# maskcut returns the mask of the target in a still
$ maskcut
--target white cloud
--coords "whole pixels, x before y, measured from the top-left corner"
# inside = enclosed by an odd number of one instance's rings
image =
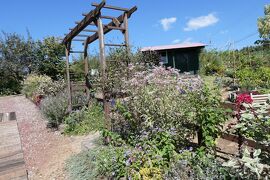
[[[177,20],[177,18],[176,17],[173,17],[169,18],[164,18],[160,20],[160,24],[162,25],[164,31],[169,31],[167,30],[171,29],[173,22],[174,24]]]
[[[181,42],[180,39],[176,39],[172,41],[173,44],[177,44]]]
[[[181,41],[180,39],[176,39],[171,42],[174,44],[179,44],[179,43],[183,44],[187,44],[192,42],[192,38],[190,37],[186,38],[185,40]]]
[[[195,18],[191,18],[187,23],[185,29],[184,27],[184,31],[190,31],[195,30],[209,26],[214,24],[218,22],[220,20],[213,14],[215,13],[211,13],[205,16],[200,16]]]
[[[185,39],[182,43],[182,44],[186,44],[191,43],[192,39],[193,38],[189,37]]]

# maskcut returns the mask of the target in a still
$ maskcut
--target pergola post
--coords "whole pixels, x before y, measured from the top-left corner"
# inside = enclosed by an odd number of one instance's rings
[[[69,114],[72,110],[72,103],[71,88],[70,76],[69,69],[69,62],[70,46],[70,42],[69,44],[65,46],[66,62],[66,70],[67,86],[68,102],[68,108],[67,110]]]
[[[103,24],[101,18],[99,17],[97,18],[98,34],[99,40],[100,56],[102,79],[102,86],[103,100],[105,116],[105,123],[107,128],[109,128],[109,108],[109,102],[107,91],[105,87],[106,79],[106,61],[105,52],[104,35]]]
[[[87,81],[89,81],[88,77],[89,71],[89,66],[88,51],[88,45],[85,40],[84,47],[84,71],[86,88],[87,99],[89,102],[90,97],[90,93],[89,89],[90,87],[86,86],[90,83]]]
[[[125,44],[128,52],[130,53],[129,40],[129,36],[128,21],[128,14],[126,13],[124,13],[124,22],[123,20],[125,31],[124,32]]]

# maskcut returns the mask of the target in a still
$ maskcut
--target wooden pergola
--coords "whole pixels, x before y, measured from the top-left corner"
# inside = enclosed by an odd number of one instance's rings
[[[137,9],[136,5],[130,9],[108,5],[107,6],[105,0],[100,3],[91,3],[96,8],[87,13],[82,15],[85,17],[80,21],[74,23],[78,24],[73,28],[71,28],[69,33],[65,37],[62,42],[65,46],[66,52],[66,70],[67,82],[68,104],[68,112],[72,112],[72,97],[70,77],[69,66],[69,57],[70,53],[84,53],[84,66],[85,71],[84,73],[86,81],[88,81],[88,75],[89,71],[88,62],[88,49],[89,45],[98,39],[99,41],[99,47],[100,51],[99,54],[101,65],[101,70],[103,85],[103,99],[105,112],[105,116],[108,116],[108,99],[105,98],[104,84],[106,76],[106,65],[105,46],[125,46],[128,51],[130,51],[129,42],[128,20],[131,16]],[[113,30],[121,31],[124,36],[124,44],[104,44],[104,35],[108,33]],[[83,51],[75,51],[71,50],[72,41],[79,41],[83,42],[84,47]],[[121,15],[117,17],[107,16],[109,15],[103,15],[101,11],[103,8],[121,12]],[[107,24],[103,24],[101,19],[107,19],[111,21]],[[96,29],[87,29],[88,26],[96,27]],[[87,87],[86,92],[89,98],[89,90]],[[80,34],[83,32],[88,33],[93,33],[91,34]],[[76,39],[76,37],[81,37],[80,39]]]

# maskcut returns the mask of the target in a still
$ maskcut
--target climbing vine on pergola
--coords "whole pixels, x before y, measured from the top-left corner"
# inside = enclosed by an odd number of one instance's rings
[[[83,15],[84,17],[81,21],[77,22],[75,27],[70,29],[70,31],[64,38],[62,42],[65,46],[66,50],[66,72],[67,78],[68,108],[68,112],[72,111],[72,98],[70,77],[69,66],[69,57],[70,53],[83,53],[84,55],[85,78],[87,83],[89,70],[88,63],[88,54],[87,52],[89,44],[93,43],[94,41],[99,40],[99,55],[101,64],[101,68],[103,92],[103,98],[105,113],[106,116],[108,116],[108,99],[104,98],[106,97],[104,87],[105,80],[106,74],[106,65],[105,46],[125,46],[130,52],[129,41],[128,20],[131,16],[137,9],[136,5],[130,9],[108,5],[106,5],[106,0],[103,0],[100,4],[96,3],[91,3],[95,8],[88,13]],[[113,30],[121,31],[124,36],[124,44],[104,44],[104,35],[108,33]],[[75,51],[71,50],[72,41],[82,41],[84,46],[83,51]],[[122,11],[121,15],[117,17],[113,17],[102,13],[102,8],[109,9],[115,11]],[[103,24],[101,19],[107,19],[112,20],[107,24]],[[96,27],[96,29],[87,29],[88,26]],[[89,98],[89,90],[90,89],[86,88],[87,95]],[[83,32],[88,33],[93,33],[91,34],[80,34]],[[77,37],[82,37],[79,39],[74,39]]]

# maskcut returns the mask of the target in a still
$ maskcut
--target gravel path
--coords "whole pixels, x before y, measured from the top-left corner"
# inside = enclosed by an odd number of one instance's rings
[[[65,160],[73,154],[80,152],[81,148],[81,142],[87,137],[67,137],[62,135],[58,132],[52,131],[46,128],[46,122],[40,113],[39,109],[30,101],[23,96],[9,96],[7,97],[0,97],[0,112],[16,112],[18,124],[19,131],[21,138],[22,145],[26,167],[28,171],[29,179],[39,179],[37,180],[45,179],[43,180],[54,179],[59,180],[63,179],[67,179],[64,169],[65,164]]]

